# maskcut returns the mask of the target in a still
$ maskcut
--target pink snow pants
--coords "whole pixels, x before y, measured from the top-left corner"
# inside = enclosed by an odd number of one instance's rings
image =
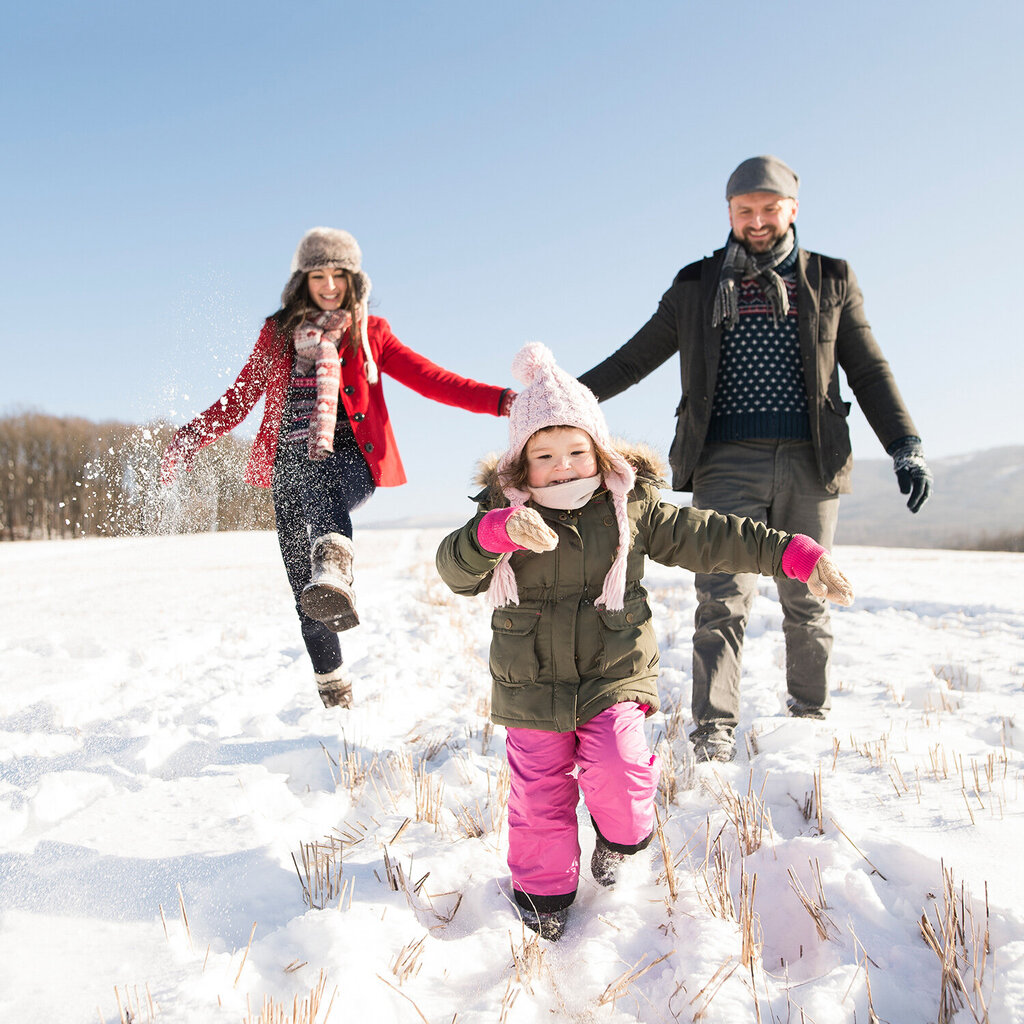
[[[514,888],[533,896],[557,896],[576,893],[580,858],[576,810],[580,791],[601,834],[610,842],[623,845],[639,844],[651,834],[654,826],[654,801],[660,773],[659,759],[649,750],[643,729],[646,707],[631,701],[614,705],[574,731],[559,732],[507,727],[506,751],[511,772],[508,861]]]

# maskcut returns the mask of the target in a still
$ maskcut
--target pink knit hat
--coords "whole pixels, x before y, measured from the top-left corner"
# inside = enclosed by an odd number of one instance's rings
[[[509,447],[496,464],[499,479],[515,464],[531,436],[545,427],[568,426],[585,430],[613,467],[603,480],[612,496],[619,536],[617,553],[596,603],[616,611],[623,607],[627,559],[631,541],[627,509],[627,497],[635,484],[635,470],[612,444],[606,421],[592,392],[578,381],[558,367],[551,351],[542,343],[530,342],[513,358],[512,373],[526,385],[513,402],[509,418]],[[494,606],[519,603],[515,578],[507,554],[494,570],[487,596]],[[529,492],[502,485],[502,491],[512,507],[523,506],[530,496]]]

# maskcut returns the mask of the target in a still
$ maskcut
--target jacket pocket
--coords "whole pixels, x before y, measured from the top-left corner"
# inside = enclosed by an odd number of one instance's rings
[[[540,611],[529,607],[508,607],[494,610],[491,621],[492,637],[489,660],[489,667],[493,679],[512,685],[536,682],[538,677],[538,661],[535,648],[537,626],[540,618]]]
[[[602,653],[601,671],[606,679],[623,680],[646,674],[657,661],[658,657],[657,645],[650,624],[651,612],[645,596],[635,596],[626,600],[621,610],[612,611],[602,607],[597,608],[601,625]]]

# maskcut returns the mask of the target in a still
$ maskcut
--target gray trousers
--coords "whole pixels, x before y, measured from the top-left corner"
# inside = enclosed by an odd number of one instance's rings
[[[821,483],[811,442],[784,440],[755,440],[707,444],[693,476],[693,506],[749,517],[790,533],[804,533],[828,549],[832,547],[838,515],[838,495],[828,493]],[[695,583],[698,601],[693,642],[692,712],[697,733],[738,725],[743,634],[760,577],[746,574],[696,574]],[[812,708],[829,708],[828,673],[833,638],[825,600],[814,597],[800,580],[776,580],[783,614],[788,694]]]

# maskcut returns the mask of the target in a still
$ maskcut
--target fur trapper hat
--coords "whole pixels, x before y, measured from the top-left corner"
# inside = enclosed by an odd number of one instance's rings
[[[626,565],[631,539],[626,504],[636,478],[635,470],[612,443],[607,424],[594,394],[577,380],[558,367],[551,351],[544,344],[533,342],[525,345],[513,359],[512,372],[525,385],[512,404],[509,417],[509,449],[497,460],[498,481],[517,461],[531,436],[545,427],[569,426],[585,430],[608,460],[612,470],[605,476],[604,485],[612,495],[619,537],[617,553],[596,603],[615,611],[623,607]],[[518,592],[507,554],[494,570],[487,596],[493,605],[518,604]],[[512,506],[523,506],[530,496],[528,492],[500,483],[502,492]]]
[[[339,267],[352,272],[356,303],[361,304],[368,302],[371,285],[369,277],[361,270],[362,254],[357,240],[347,231],[325,227],[316,227],[307,231],[300,241],[291,262],[290,276],[281,296],[282,307],[294,298],[308,271],[329,267]]]
[[[354,329],[364,356],[365,371],[369,384],[375,384],[379,378],[378,370],[371,354],[366,329],[371,280],[361,267],[362,255],[358,242],[348,231],[326,227],[316,227],[308,230],[299,243],[292,259],[290,277],[282,293],[281,302],[282,308],[295,298],[309,271],[331,267],[341,267],[352,274],[352,284],[356,313]]]

